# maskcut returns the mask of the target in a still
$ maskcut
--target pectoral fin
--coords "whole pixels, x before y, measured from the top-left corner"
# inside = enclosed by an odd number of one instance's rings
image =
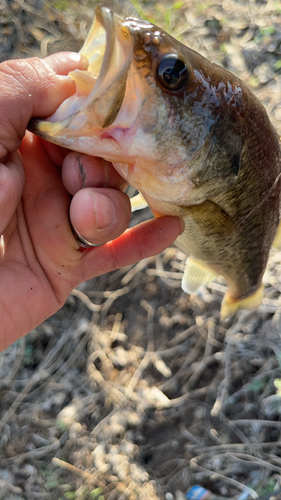
[[[227,291],[222,302],[221,309],[221,318],[226,319],[233,315],[237,311],[242,309],[251,310],[256,309],[261,304],[263,297],[263,285],[261,285],[258,290],[251,295],[245,298],[239,299],[233,299]]]
[[[183,291],[189,294],[195,293],[200,287],[200,286],[205,285],[212,281],[217,275],[216,273],[203,264],[189,257],[186,262],[184,274],[182,280],[182,287]]]
[[[130,199],[131,204],[131,208],[132,212],[146,208],[148,205],[146,201],[140,193]]]
[[[213,236],[211,235],[221,233],[232,232],[235,228],[235,223],[227,213],[219,206],[211,201],[207,200],[200,205],[184,206],[182,207],[186,213],[188,217],[191,217],[202,235],[208,237]]]

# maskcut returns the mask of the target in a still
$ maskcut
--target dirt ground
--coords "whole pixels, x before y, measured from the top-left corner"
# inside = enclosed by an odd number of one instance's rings
[[[0,355],[0,500],[91,500],[148,500],[182,500],[186,491],[194,484],[198,484],[227,499],[281,499],[281,254],[273,249],[264,281],[265,297],[262,305],[255,312],[240,312],[227,323],[220,320],[219,311],[226,284],[220,278],[195,295],[188,296],[179,288],[186,257],[173,246],[157,256],[83,284],[73,292],[59,312]],[[141,9],[148,18],[180,38],[184,43],[234,72],[247,82],[262,101],[280,134],[281,127],[281,1],[187,0],[180,2],[144,2]],[[6,0],[0,3],[0,59],[46,54],[66,49],[79,50],[93,15],[93,5],[86,1]],[[151,215],[147,212],[134,218],[134,222]]]

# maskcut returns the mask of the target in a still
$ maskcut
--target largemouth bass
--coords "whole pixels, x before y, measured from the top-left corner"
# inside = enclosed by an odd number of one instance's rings
[[[105,7],[97,6],[93,26],[80,52],[89,60],[88,71],[71,71],[70,76],[76,83],[76,94],[66,100],[48,120],[33,120],[29,129],[47,140],[76,151],[98,156],[112,162],[117,171],[142,195],[133,201],[133,207],[140,208],[147,202],[155,216],[172,215],[183,218],[186,230],[176,239],[176,245],[188,255],[182,286],[187,293],[192,293],[218,275],[224,276],[228,288],[222,303],[221,315],[224,319],[240,309],[253,309],[261,303],[263,295],[262,279],[279,222],[281,157],[279,139],[262,105],[246,85],[231,73],[206,59],[151,23],[133,18],[122,18]]]

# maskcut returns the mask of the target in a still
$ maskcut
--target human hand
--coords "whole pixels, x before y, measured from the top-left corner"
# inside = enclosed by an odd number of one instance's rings
[[[60,53],[42,60],[36,58],[5,62],[0,64],[0,172],[0,351],[27,333],[60,308],[73,288],[82,282],[96,276],[133,263],[161,251],[173,242],[182,230],[181,222],[173,217],[164,217],[148,221],[126,231],[130,220],[130,205],[127,195],[122,192],[124,181],[111,166],[99,159],[77,154],[46,142],[28,132],[24,136],[29,120],[33,117],[43,118],[52,114],[64,99],[75,91],[74,84],[66,75],[73,69],[85,67],[85,60],[78,60],[78,54]],[[71,230],[69,215],[73,226],[89,241],[104,245],[87,250],[81,250]]]

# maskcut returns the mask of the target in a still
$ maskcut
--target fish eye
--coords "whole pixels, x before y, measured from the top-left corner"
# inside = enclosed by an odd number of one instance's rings
[[[170,54],[163,57],[159,64],[157,71],[159,81],[164,88],[171,91],[178,91],[182,89],[186,83],[188,76],[188,71],[185,62],[176,54]]]

